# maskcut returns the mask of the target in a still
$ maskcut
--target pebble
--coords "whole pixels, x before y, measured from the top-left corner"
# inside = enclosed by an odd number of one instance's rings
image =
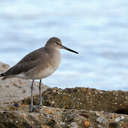
[[[126,117],[122,116],[117,118],[116,117],[115,122],[118,122],[124,119]]]
[[[78,126],[76,122],[72,122],[70,128],[78,128]]]
[[[96,121],[100,123],[104,124],[108,123],[108,120],[103,116],[99,116],[101,117],[98,117]]]

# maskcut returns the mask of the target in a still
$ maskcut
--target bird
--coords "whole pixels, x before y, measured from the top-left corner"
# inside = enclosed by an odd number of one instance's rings
[[[32,83],[30,88],[31,92],[31,102],[29,106],[29,111],[32,112],[33,112],[34,108],[33,101],[33,85],[35,80],[39,80],[39,106],[42,106],[42,98],[41,87],[42,79],[43,79],[49,76],[54,73],[59,66],[61,61],[61,54],[60,49],[64,49],[74,53],[79,54],[79,53],[69,48],[64,46],[62,43],[61,39],[60,39],[57,37],[52,37],[48,39],[48,40],[44,46],[38,49],[31,52],[25,56],[15,65],[9,69],[7,71],[0,74],[0,78],[1,76],[3,81],[4,80],[8,78],[20,78],[32,80]]]

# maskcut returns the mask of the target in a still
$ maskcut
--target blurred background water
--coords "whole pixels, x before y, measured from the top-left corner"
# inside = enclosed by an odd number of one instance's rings
[[[59,68],[53,75],[48,78],[44,80],[44,83],[53,87],[55,86],[63,88],[80,86],[85,87],[89,87],[108,90],[115,89],[128,90],[128,1],[124,0],[109,0],[105,1],[101,0],[85,0],[87,1],[79,0],[76,1],[72,0],[65,1],[65,0],[44,1],[40,0],[37,1],[33,0],[0,0],[0,61],[7,63],[12,66],[18,62],[23,56],[32,51],[43,46],[49,37],[56,36],[62,39],[63,44],[81,53],[78,55],[73,54],[66,51],[62,51],[63,57],[62,62]]]

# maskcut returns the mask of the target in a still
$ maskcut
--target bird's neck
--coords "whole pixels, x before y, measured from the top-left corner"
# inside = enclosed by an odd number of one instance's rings
[[[53,48],[48,47],[47,49],[45,46],[46,51],[47,51],[50,58],[50,60],[51,60],[53,65],[58,65],[55,67],[58,67],[59,63],[60,65],[61,57],[61,53],[59,49]]]
[[[50,46],[45,46],[45,49],[47,49],[51,51],[56,51],[60,52],[60,49],[56,47]]]

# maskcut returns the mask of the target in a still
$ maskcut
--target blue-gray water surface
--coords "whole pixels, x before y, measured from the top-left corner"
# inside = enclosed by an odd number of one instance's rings
[[[65,46],[67,46],[81,53],[78,55],[62,50],[63,59],[59,68],[53,75],[43,80],[45,84],[49,85],[52,87],[56,86],[61,88],[81,86],[82,87],[90,87],[100,89],[111,90],[115,89],[128,90],[128,0],[109,0],[105,1],[101,0],[76,0],[56,0],[52,1],[48,0],[47,1],[39,0],[38,1],[32,0],[0,0],[0,60],[12,66],[18,62],[23,56],[32,51],[43,46],[49,37],[56,36],[60,38]]]

